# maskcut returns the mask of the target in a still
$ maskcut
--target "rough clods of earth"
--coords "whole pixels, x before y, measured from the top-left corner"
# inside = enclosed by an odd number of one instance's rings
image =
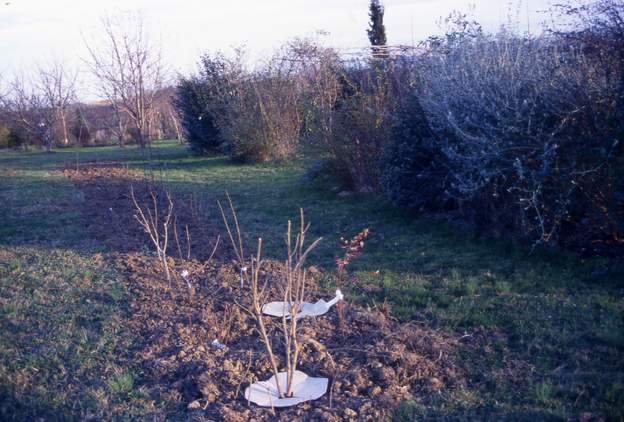
[[[229,265],[220,263],[204,266],[197,262],[176,263],[178,272],[188,270],[193,287],[189,289],[183,280],[178,279],[171,289],[163,279],[156,259],[136,254],[125,254],[119,256],[119,263],[128,279],[133,330],[141,340],[133,352],[139,362],[152,395],[184,403],[199,419],[240,421],[274,419],[287,421],[298,420],[380,420],[405,399],[428,395],[454,385],[462,378],[452,360],[455,341],[439,333],[414,324],[400,324],[378,311],[367,310],[348,303],[322,317],[304,319],[300,324],[300,337],[304,343],[299,368],[310,375],[330,378],[329,392],[319,400],[294,407],[274,411],[257,407],[243,398],[243,390],[252,382],[269,378],[271,370],[253,318],[242,309],[247,301],[248,289],[240,286],[237,272]],[[267,318],[277,355],[284,355],[280,344],[281,320]],[[263,275],[278,284],[281,272],[279,263],[268,263]],[[323,295],[312,281],[309,299],[316,300]],[[215,340],[227,346],[222,350],[210,344]]]

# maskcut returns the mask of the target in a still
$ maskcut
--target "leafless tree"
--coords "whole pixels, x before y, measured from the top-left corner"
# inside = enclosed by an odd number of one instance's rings
[[[128,125],[128,119],[127,115],[123,111],[120,106],[120,102],[113,99],[109,99],[110,106],[112,111],[108,117],[110,118],[110,122],[108,124],[110,130],[114,135],[117,139],[120,147],[124,147],[124,139]]]
[[[7,94],[3,85],[3,81],[1,73],[0,75],[0,106],[4,107],[5,103],[5,98],[7,95]]]
[[[171,87],[164,87],[155,94],[154,98],[153,111],[150,116],[150,133],[166,138],[174,138],[181,143],[183,142],[183,136],[178,114],[173,104],[175,93],[175,88]]]
[[[181,143],[185,142],[184,141],[184,136],[183,136],[181,127],[178,115],[173,106],[169,106],[167,110],[174,127],[176,135],[176,140]]]
[[[86,41],[89,57],[88,63],[91,71],[97,79],[100,94],[112,103],[115,110],[127,115],[133,126],[136,139],[143,148],[149,140],[149,128],[150,116],[153,111],[154,95],[161,86],[163,77],[163,67],[159,48],[151,43],[142,18],[140,14],[115,15],[102,18],[102,32],[99,39]]]
[[[16,77],[10,85],[8,93],[2,97],[3,105],[13,122],[30,138],[41,142],[48,152],[51,151],[54,140],[54,129],[56,121],[56,113],[54,108],[50,107],[45,97],[40,90],[36,89],[35,85],[22,75]]]
[[[56,119],[60,125],[61,129],[61,142],[66,146],[69,142],[68,137],[67,118],[67,114],[69,107],[76,97],[75,86],[76,88],[77,73],[74,71],[68,71],[65,65],[61,62],[56,62],[48,68],[39,68],[38,77],[35,84],[39,94],[45,103],[45,108],[53,110],[56,115]]]
[[[173,96],[165,96],[160,106],[160,111],[162,114],[162,118],[168,122],[168,124],[173,130],[175,134],[175,137],[178,142],[183,143],[184,141],[183,129],[181,128],[180,118],[176,109],[173,104]]]

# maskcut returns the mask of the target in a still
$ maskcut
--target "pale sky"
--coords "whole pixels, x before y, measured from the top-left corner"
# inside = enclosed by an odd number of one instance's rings
[[[309,36],[320,30],[329,32],[321,38],[325,44],[342,49],[365,47],[368,43],[365,32],[368,21],[368,0],[99,0],[0,0],[0,76],[10,80],[17,71],[30,69],[37,65],[61,59],[73,66],[84,69],[82,62],[86,55],[82,34],[89,34],[98,29],[101,16],[122,11],[141,11],[152,35],[162,41],[162,51],[169,68],[175,71],[187,73],[194,70],[200,53],[220,50],[224,51],[244,43],[252,57],[262,57],[284,42],[295,37]],[[488,30],[492,31],[509,22],[509,17],[520,24],[519,31],[539,32],[540,23],[547,19],[547,15],[540,13],[549,7],[550,0],[382,0],[386,10],[385,25],[389,44],[411,44],[439,32],[438,21],[453,10],[468,11],[472,5],[474,17]],[[93,98],[93,94],[82,88],[81,96]]]

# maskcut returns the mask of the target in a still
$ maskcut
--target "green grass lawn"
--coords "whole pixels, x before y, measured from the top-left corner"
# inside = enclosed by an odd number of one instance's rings
[[[201,201],[212,224],[221,225],[216,203],[228,191],[235,203],[248,246],[259,236],[263,237],[268,257],[283,259],[286,221],[297,218],[299,208],[304,208],[312,235],[325,238],[310,263],[331,270],[340,252],[339,237],[350,237],[366,227],[371,231],[362,255],[349,266],[349,276],[340,283],[351,301],[388,310],[396,318],[443,330],[467,341],[456,357],[469,375],[467,386],[406,402],[396,416],[405,420],[422,417],[537,420],[597,417],[618,420],[624,418],[624,277],[620,266],[602,259],[585,260],[570,254],[540,251],[530,254],[527,246],[465,233],[439,221],[404,215],[376,197],[357,194],[341,198],[329,188],[308,187],[302,180],[306,162],[252,165],[234,164],[222,157],[192,157],[182,145],[161,141],[148,150],[111,147],[58,150],[50,155],[43,152],[0,152],[0,396],[0,415],[66,414],[74,417],[148,414],[167,404],[151,403],[132,382],[132,362],[123,361],[125,298],[124,283],[107,262],[107,250],[86,235],[80,213],[81,194],[60,171],[64,165],[79,165],[87,161],[117,160],[156,176],[183,197],[192,193]],[[333,288],[337,278],[326,276],[326,288]],[[31,336],[32,331],[50,333],[43,337]]]
[[[76,153],[65,150],[56,154],[0,152],[0,420],[59,420],[112,419],[119,416],[146,415],[158,408],[137,390],[130,395],[121,394],[115,387],[118,378],[133,371],[133,363],[127,361],[124,351],[131,342],[123,324],[126,313],[126,286],[101,252],[101,247],[86,235],[79,207],[83,198],[70,181],[59,170],[63,162]]]

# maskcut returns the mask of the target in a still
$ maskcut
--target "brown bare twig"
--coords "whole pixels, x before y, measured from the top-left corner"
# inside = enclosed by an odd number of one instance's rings
[[[318,245],[322,238],[318,239],[306,247],[304,238],[310,225],[305,225],[303,209],[300,210],[300,225],[299,230],[293,241],[291,220],[288,223],[286,236],[287,246],[286,273],[283,280],[282,290],[284,302],[288,304],[288,311],[282,316],[282,334],[285,347],[286,361],[287,385],[282,387],[278,380],[279,370],[273,348],[264,319],[262,308],[266,298],[268,279],[261,286],[260,277],[260,271],[263,263],[262,254],[262,238],[258,239],[256,254],[246,261],[243,254],[243,246],[240,228],[234,207],[228,194],[228,201],[237,236],[238,243],[236,243],[231,226],[222,205],[218,203],[227,232],[241,269],[241,278],[244,282],[242,286],[249,286],[251,299],[251,307],[244,310],[255,318],[258,331],[265,347],[277,386],[279,397],[293,397],[293,381],[301,348],[297,330],[298,325],[296,316],[304,301],[305,296],[306,272],[304,268],[305,261],[310,252]],[[243,271],[246,262],[249,262],[249,271]]]
[[[152,208],[146,206],[144,210],[137,200],[135,195],[133,186],[131,184],[130,195],[136,210],[134,217],[149,237],[156,249],[159,258],[162,264],[168,282],[171,288],[171,278],[167,256],[167,252],[169,240],[169,231],[172,221],[174,206],[170,193],[165,190],[165,195],[167,203],[164,218],[159,215],[158,195],[153,186],[150,186],[150,195],[152,204]]]

